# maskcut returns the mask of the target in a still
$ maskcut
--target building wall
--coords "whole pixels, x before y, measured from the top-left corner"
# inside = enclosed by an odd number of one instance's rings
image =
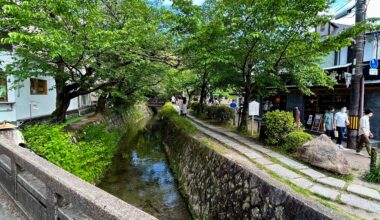
[[[48,90],[46,95],[30,95],[30,79],[25,80],[17,85],[14,84],[14,76],[8,76],[7,79],[8,99],[7,103],[0,103],[0,122],[5,120],[14,122],[14,121],[49,115],[54,111],[56,102],[56,96],[55,83],[54,78],[50,77],[37,77],[35,78],[47,80],[47,86]],[[0,51],[0,68],[3,69],[6,65],[11,63],[14,56],[11,52],[7,51]],[[71,100],[68,110],[74,110],[78,109],[78,97]]]
[[[294,108],[294,107],[298,107],[300,111],[301,115],[301,122],[303,122],[304,118],[304,97],[302,94],[298,94],[294,93],[295,94],[287,94],[287,101],[286,110],[292,112]]]
[[[5,121],[16,121],[16,111],[14,105],[15,104],[1,103],[0,104],[0,122]],[[6,65],[12,62],[12,56],[11,52],[7,51],[0,51],[0,69],[4,69]],[[13,91],[8,91],[8,98],[7,102],[12,103],[10,102],[15,102],[15,95]],[[7,83],[7,88],[10,88],[10,83]],[[7,81],[9,81],[11,77],[7,77]]]

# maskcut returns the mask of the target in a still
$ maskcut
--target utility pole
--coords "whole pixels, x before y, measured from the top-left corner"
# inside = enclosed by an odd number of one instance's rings
[[[364,84],[363,67],[364,45],[364,32],[355,38],[354,52],[354,56],[351,85],[350,96],[349,117],[350,123],[348,131],[348,136],[347,147],[352,149],[356,148],[358,136],[359,120],[363,113],[364,103]],[[366,17],[366,6],[367,0],[356,0],[356,16],[355,23],[357,24],[364,21]]]

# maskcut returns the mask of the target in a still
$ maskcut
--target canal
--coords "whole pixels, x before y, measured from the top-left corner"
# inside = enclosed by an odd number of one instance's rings
[[[127,202],[151,214],[159,219],[182,219],[180,220],[192,219],[188,210],[187,205],[178,190],[175,178],[169,166],[164,150],[159,131],[153,131],[154,123],[158,123],[152,118],[150,119],[141,121],[140,123],[129,126],[125,135],[120,143],[119,152],[115,157],[112,166],[98,186],[102,189]]]

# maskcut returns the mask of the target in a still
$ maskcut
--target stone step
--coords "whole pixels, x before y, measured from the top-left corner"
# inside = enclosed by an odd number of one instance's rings
[[[347,188],[347,191],[358,195],[373,199],[379,201],[380,201],[380,195],[379,191],[377,191],[373,189],[368,188],[360,185],[354,184],[349,184]]]
[[[366,210],[372,212],[380,214],[380,204],[362,198],[355,195],[347,194],[343,194],[340,199],[341,201],[342,202],[348,205],[358,208]]]
[[[317,185],[317,184],[310,188],[310,191],[318,195],[329,199],[334,201],[337,200],[338,196],[340,195],[339,191],[332,189],[321,185]]]
[[[342,180],[331,177],[326,177],[324,178],[320,178],[316,180],[316,182],[336,188],[340,189],[344,189],[344,187],[346,184],[346,182]]]

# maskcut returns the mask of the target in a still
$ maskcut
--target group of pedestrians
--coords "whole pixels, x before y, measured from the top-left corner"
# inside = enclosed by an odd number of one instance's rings
[[[336,142],[338,148],[345,150],[346,148],[342,146],[343,139],[346,129],[350,124],[347,113],[347,107],[342,107],[339,112],[334,114],[335,110],[333,107],[329,107],[323,118],[323,127],[325,132],[331,139],[335,139],[335,132],[339,133]],[[366,109],[363,117],[361,117],[359,124],[359,140],[357,145],[356,152],[358,155],[362,155],[361,150],[365,147],[369,155],[371,155],[371,147],[370,143],[369,138],[373,138],[373,134],[371,133],[370,128],[369,118],[373,116],[373,111],[370,109]]]

